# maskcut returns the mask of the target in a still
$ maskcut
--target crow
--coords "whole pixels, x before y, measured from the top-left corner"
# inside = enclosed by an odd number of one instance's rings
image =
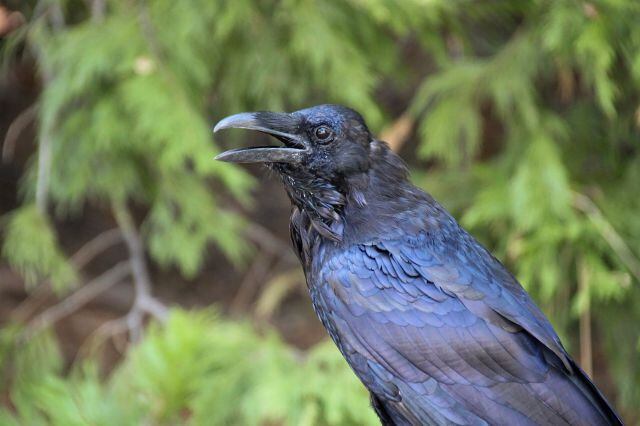
[[[610,404],[564,348],[552,325],[511,273],[461,226],[434,198],[409,182],[407,166],[385,143],[374,138],[359,113],[341,105],[322,105],[290,113],[259,112],[234,114],[218,122],[213,131],[238,127],[258,131],[276,137],[284,146],[253,147],[222,152],[216,159],[232,163],[263,163],[280,176],[292,204],[290,227],[292,243],[301,262],[314,309],[325,328],[359,379],[370,392],[372,405],[383,425],[616,425],[623,424]]]

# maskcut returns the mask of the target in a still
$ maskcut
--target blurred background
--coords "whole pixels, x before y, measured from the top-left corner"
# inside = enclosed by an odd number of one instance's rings
[[[629,0],[518,0],[501,2],[473,0],[233,0],[0,0],[0,149],[0,425],[375,425],[367,394],[327,338],[310,305],[299,264],[288,244],[289,203],[277,180],[259,167],[238,167],[213,161],[214,155],[225,148],[257,143],[257,135],[231,131],[214,139],[210,126],[227,114],[255,110],[294,110],[320,103],[342,103],[361,111],[371,128],[409,163],[414,182],[433,194],[516,274],[552,321],[572,355],[593,378],[629,424],[640,422],[640,24],[640,2]]]

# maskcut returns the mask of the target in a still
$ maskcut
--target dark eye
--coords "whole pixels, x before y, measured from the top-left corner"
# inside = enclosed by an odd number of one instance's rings
[[[318,126],[314,131],[315,136],[318,141],[323,142],[329,142],[333,137],[333,133],[332,131],[329,127],[325,126]]]

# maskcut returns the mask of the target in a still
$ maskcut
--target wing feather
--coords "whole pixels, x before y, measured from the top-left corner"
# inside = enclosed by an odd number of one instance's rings
[[[330,312],[332,335],[358,375],[382,403],[392,404],[389,409],[402,413],[410,422],[418,419],[430,424],[481,424],[484,418],[492,424],[562,423],[605,424],[606,416],[594,401],[571,377],[575,368],[550,324],[513,277],[492,257],[476,247],[435,247],[423,236],[409,241],[386,241],[356,246],[334,254],[320,271],[320,289],[315,299],[320,311]],[[549,356],[557,357],[558,363],[548,363]],[[460,250],[470,254],[461,256]]]

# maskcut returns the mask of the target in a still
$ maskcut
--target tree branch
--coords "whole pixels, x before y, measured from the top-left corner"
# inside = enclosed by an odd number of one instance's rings
[[[286,257],[291,259],[295,258],[290,246],[282,241],[266,228],[256,223],[251,223],[246,231],[244,235],[255,244],[275,255],[281,257]]]
[[[399,152],[403,145],[408,140],[415,125],[415,118],[407,111],[401,115],[392,123],[381,131],[380,136],[380,140],[387,142],[390,148],[395,152]]]
[[[606,218],[596,204],[587,196],[578,192],[574,192],[573,197],[573,203],[576,208],[586,214],[604,239],[631,273],[635,276],[636,280],[640,281],[640,261],[635,256],[633,252],[625,241]]]
[[[2,151],[2,162],[7,163],[13,160],[13,155],[14,157],[16,143],[19,137],[26,127],[36,118],[37,106],[35,103],[25,109],[13,120],[8,129],[3,142]]]
[[[71,258],[71,262],[76,269],[81,269],[93,260],[95,257],[109,248],[119,243],[124,239],[119,228],[115,228],[102,232],[81,247],[75,253]]]
[[[43,329],[51,326],[63,318],[77,311],[107,289],[120,282],[131,273],[131,263],[128,261],[122,261],[81,287],[69,296],[59,303],[47,309],[36,317],[29,323],[28,328],[32,335]]]
[[[590,276],[583,259],[579,261],[578,269],[579,291],[587,293],[586,306],[580,314],[579,326],[580,346],[580,365],[589,376],[592,377],[593,371],[593,361],[591,315],[590,307],[591,303],[591,297],[589,288],[590,284]]]
[[[43,0],[39,0],[36,4],[34,8],[33,16],[37,17],[42,16],[46,16],[51,24],[54,30],[61,30],[65,25],[65,20],[64,13],[60,5],[57,1]]]
[[[93,21],[98,22],[103,22],[106,12],[106,0],[90,0],[90,5],[91,17]]]
[[[45,128],[40,127],[39,134],[38,159],[36,189],[35,200],[37,209],[41,214],[45,215],[47,210],[48,195],[49,189],[49,179],[51,171],[52,155],[51,123],[47,123]],[[47,7],[44,13],[51,25],[53,34],[60,31],[65,27],[65,19],[63,10],[58,2],[52,1]],[[43,53],[42,47],[34,43],[32,46],[35,56],[40,63],[42,71],[43,86],[47,86],[54,78],[54,72],[41,60]],[[36,12],[42,6],[42,2],[38,2],[35,8]]]
[[[125,333],[128,329],[127,320],[127,315],[115,319],[104,322],[89,335],[76,354],[76,359],[79,359],[83,354],[87,352],[87,345],[99,345],[103,341],[116,336],[121,333]],[[125,354],[127,345],[126,338],[119,342],[114,339],[114,346],[121,354]],[[73,364],[77,363],[74,360]]]
[[[84,267],[97,256],[104,251],[123,240],[122,235],[119,229],[115,228],[101,233],[92,239],[75,252],[71,257],[71,263],[78,271]],[[22,322],[32,315],[32,313],[50,297],[52,293],[49,286],[39,285],[34,292],[30,293],[28,297],[12,311],[11,316],[15,321]]]
[[[142,333],[142,324],[144,313],[148,313],[157,319],[164,322],[168,315],[168,308],[162,303],[152,296],[152,285],[147,266],[143,242],[136,228],[133,220],[126,206],[122,203],[114,202],[112,208],[118,224],[122,232],[123,237],[128,249],[134,280],[135,299],[132,307],[127,317],[127,322],[131,335],[131,341],[138,341]]]
[[[244,276],[230,305],[229,311],[234,314],[244,311],[248,305],[258,286],[257,284],[261,282],[269,272],[273,254],[269,252],[258,253],[252,264]]]
[[[41,133],[38,151],[38,157],[37,176],[35,202],[38,210],[42,215],[46,215],[47,208],[49,179],[51,168],[52,155],[51,140],[50,135],[45,131],[41,132]]]

